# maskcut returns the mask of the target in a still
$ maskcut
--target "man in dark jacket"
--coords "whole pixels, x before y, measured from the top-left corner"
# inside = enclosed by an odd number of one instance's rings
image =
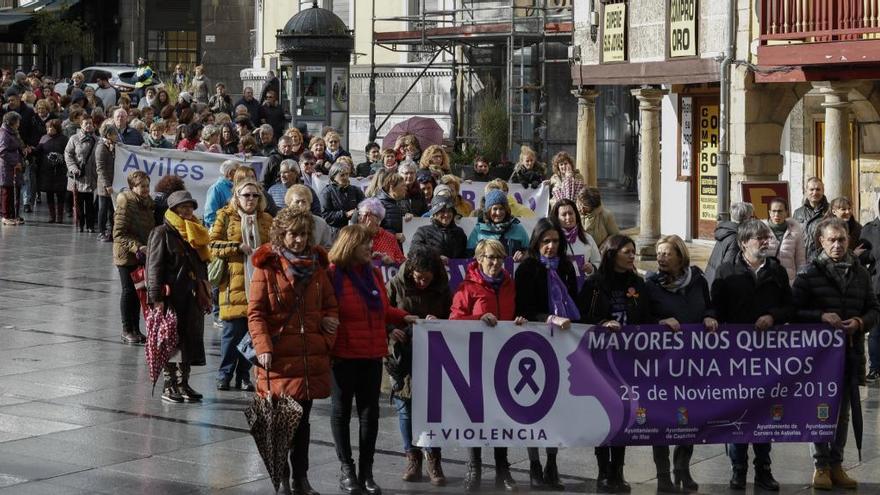
[[[867,380],[872,382],[880,379],[880,327],[875,327],[869,334],[869,347],[870,366],[867,376]],[[875,219],[863,226],[861,233],[861,238],[871,244],[871,254],[875,260],[880,260],[880,204],[874,206],[877,208]],[[872,283],[875,294],[880,293],[880,270],[875,269],[872,274]]]
[[[357,165],[355,176],[366,178],[371,175],[376,171],[382,168],[381,153],[380,146],[374,142],[370,142],[365,146],[366,160]]]
[[[297,156],[293,151],[293,141],[291,137],[287,136],[282,136],[278,141],[277,149],[270,150],[269,158],[266,164],[266,171],[264,175],[263,183],[264,189],[268,191],[270,187],[279,181],[279,175],[280,165],[283,160],[290,159],[296,161]]]
[[[731,205],[730,209],[731,221],[723,221],[719,222],[715,230],[714,235],[716,242],[707,264],[706,270],[704,275],[710,287],[716,275],[718,268],[724,263],[733,261],[739,253],[739,248],[736,237],[737,229],[742,222],[749,220],[754,216],[754,208],[751,203],[739,202]]]
[[[821,250],[814,260],[795,279],[793,290],[798,319],[807,322],[821,322],[843,331],[849,336],[844,367],[844,378],[841,384],[840,409],[834,439],[830,442],[815,443],[812,447],[815,467],[812,484],[815,489],[829,490],[834,487],[850,489],[857,489],[857,482],[849,477],[842,468],[843,454],[847,439],[851,404],[858,405],[853,410],[853,422],[861,425],[861,415],[858,371],[861,364],[865,332],[876,325],[880,316],[880,309],[868,272],[848,249],[848,228],[846,222],[836,218],[826,218],[816,224],[817,239]]]
[[[741,251],[733,261],[725,262],[719,267],[710,291],[720,323],[754,324],[757,330],[764,331],[775,325],[780,325],[791,320],[794,310],[792,295],[786,270],[770,252],[769,243],[772,233],[767,225],[758,220],[752,219],[741,223],[737,229],[737,242]],[[779,491],[779,485],[772,475],[770,455],[771,447],[769,443],[753,443],[755,475],[754,482],[756,486],[766,490]],[[730,481],[730,489],[745,490],[748,465],[748,444],[727,444],[727,450],[732,463],[732,475]]]
[[[260,123],[259,121],[260,103],[254,97],[253,89],[249,87],[245,87],[243,91],[243,96],[235,104],[232,108],[236,108],[241,105],[248,109],[248,116],[253,124],[253,127],[257,127]]]
[[[266,95],[266,100],[259,109],[259,122],[262,124],[267,124],[271,126],[273,130],[273,135],[277,137],[283,134],[285,119],[284,111],[277,100],[277,93],[274,91],[268,91]]]
[[[467,237],[462,228],[454,223],[455,209],[455,203],[450,197],[437,195],[433,197],[429,213],[432,224],[419,227],[413,235],[411,243],[412,248],[419,246],[438,252],[443,258],[465,258],[467,250]]]
[[[826,214],[829,208],[829,203],[824,193],[824,185],[821,179],[817,177],[812,177],[807,180],[806,187],[806,197],[803,206],[795,210],[793,218],[802,225],[804,232],[807,262],[811,262],[821,251],[821,247],[816,243],[816,227],[819,222]]]

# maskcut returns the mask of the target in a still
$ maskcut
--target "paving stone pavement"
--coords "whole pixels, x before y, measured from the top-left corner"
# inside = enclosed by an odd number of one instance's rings
[[[202,404],[170,405],[151,395],[142,349],[119,343],[119,285],[109,243],[98,243],[93,235],[75,233],[72,227],[36,222],[45,214],[33,214],[25,227],[3,227],[0,231],[0,472],[0,494],[188,494],[193,493],[264,494],[273,492],[246,426],[243,412],[251,395],[240,391],[215,392],[214,379],[219,353],[219,333],[210,325],[205,329],[208,366],[194,370],[193,385],[207,396]],[[426,483],[404,483],[400,479],[404,464],[395,412],[384,397],[375,469],[376,478],[387,494],[461,493],[467,451],[459,448],[443,450],[449,486],[435,489]],[[844,466],[862,483],[860,493],[880,493],[880,435],[878,431],[878,387],[863,388],[866,432],[861,464],[850,440]],[[310,480],[323,495],[339,493],[336,483],[338,468],[329,427],[329,401],[318,401],[313,412]],[[774,473],[783,484],[783,493],[806,493],[812,470],[808,448],[802,444],[781,444],[774,447]],[[721,445],[697,446],[692,469],[703,493],[727,493],[729,467]],[[563,449],[558,460],[567,492],[592,493],[597,468],[591,449]],[[636,494],[655,493],[655,472],[649,447],[628,449],[626,474]],[[526,488],[528,463],[525,449],[510,449],[515,478]],[[486,468],[484,484],[489,494],[494,473]]]

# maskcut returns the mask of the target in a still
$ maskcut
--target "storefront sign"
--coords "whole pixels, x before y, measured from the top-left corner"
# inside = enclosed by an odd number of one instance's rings
[[[769,218],[769,211],[770,201],[778,197],[785,199],[788,206],[789,212],[793,211],[790,205],[789,185],[787,181],[779,181],[751,182],[745,181],[740,183],[742,196],[742,201],[751,203],[754,207],[754,213],[755,217],[762,220]]]
[[[697,34],[697,0],[668,0],[669,24],[668,30],[669,48],[670,57],[696,56]]]
[[[719,106],[715,104],[700,106],[699,125],[699,164],[700,168],[699,183],[699,220],[715,221],[717,217],[717,160],[719,133]]]
[[[681,128],[680,157],[680,165],[679,176],[682,178],[690,178],[692,174],[693,124],[693,97],[683,96],[680,104],[681,116],[680,120]]]
[[[626,60],[626,3],[605,4],[602,31],[603,35],[602,46],[602,62],[618,62]]]
[[[569,330],[549,329],[546,323],[530,323],[520,326],[506,320],[491,328],[480,321],[432,320],[414,324],[412,391],[414,444],[424,447],[469,446],[547,446],[646,445],[793,442],[827,442],[834,438],[841,397],[846,336],[843,331],[814,325],[787,325],[784,330],[758,331],[751,325],[722,325],[717,332],[706,332],[702,325],[683,325],[679,333],[657,325],[625,326],[617,333],[598,326],[574,325]]]

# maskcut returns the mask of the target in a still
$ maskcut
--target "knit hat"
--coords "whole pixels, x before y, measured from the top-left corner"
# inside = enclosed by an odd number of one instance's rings
[[[187,103],[191,103],[193,98],[191,94],[189,92],[183,91],[185,92],[181,92],[178,96],[179,99],[181,99]]]
[[[432,216],[440,212],[445,209],[456,209],[452,198],[446,195],[435,195],[432,199],[429,212],[429,216]]]
[[[439,196],[444,196],[449,198],[453,198],[454,194],[451,188],[445,184],[441,184],[436,187],[433,192],[433,197],[435,198]]]
[[[508,205],[507,195],[501,190],[496,189],[490,191],[485,195],[484,200],[484,207],[488,209],[495,205]]]
[[[179,205],[187,203],[191,203],[194,209],[198,209],[198,204],[196,200],[193,199],[189,191],[183,190],[173,192],[168,196],[167,200],[168,208],[171,209]]]

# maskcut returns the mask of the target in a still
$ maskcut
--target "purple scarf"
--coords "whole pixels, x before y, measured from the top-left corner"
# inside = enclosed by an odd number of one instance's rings
[[[562,228],[563,232],[565,235],[568,246],[574,245],[578,240],[578,225],[570,228]]]
[[[478,269],[483,281],[491,285],[496,292],[498,291],[502,284],[504,280],[504,271],[502,270],[497,277],[491,277],[483,272],[482,269]]]
[[[580,320],[580,314],[575,303],[569,294],[564,283],[557,273],[560,257],[547,258],[541,255],[540,262],[547,268],[548,300],[548,304],[549,312],[554,315],[567,318],[574,321]]]
[[[369,309],[373,311],[378,311],[382,309],[383,305],[381,297],[374,275],[371,263],[360,266],[353,266],[347,269],[337,267],[335,271],[333,283],[337,297],[342,296],[343,277],[347,276],[351,281],[361,298]]]

